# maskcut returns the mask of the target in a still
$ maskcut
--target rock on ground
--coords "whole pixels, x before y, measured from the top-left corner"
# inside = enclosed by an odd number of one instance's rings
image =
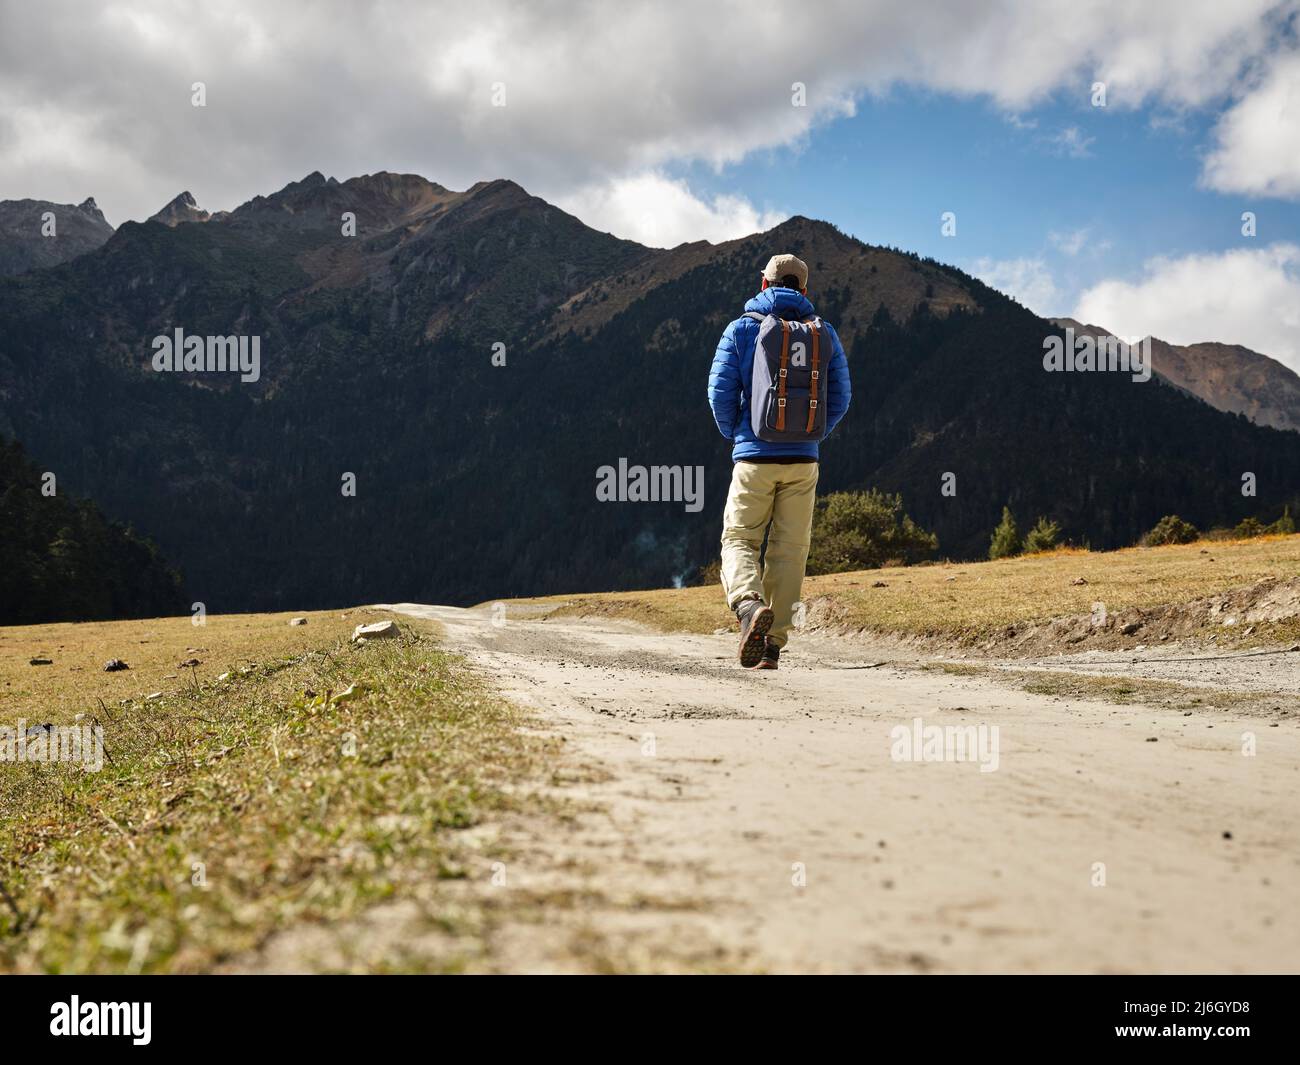
[[[374,623],[358,625],[354,630],[352,640],[386,638],[398,636],[399,632],[397,624],[391,619]]]

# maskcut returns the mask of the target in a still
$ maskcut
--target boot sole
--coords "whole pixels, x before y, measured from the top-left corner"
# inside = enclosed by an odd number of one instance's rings
[[[766,647],[766,636],[774,621],[774,614],[770,607],[762,607],[755,610],[749,620],[749,626],[742,634],[739,650],[740,664],[746,668],[753,668],[762,660]]]

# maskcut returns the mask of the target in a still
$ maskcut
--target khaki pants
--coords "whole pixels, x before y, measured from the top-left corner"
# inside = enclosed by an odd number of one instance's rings
[[[773,609],[775,617],[768,637],[779,647],[786,646],[795,604],[799,602],[808,552],[819,467],[818,463],[751,463],[736,461],[724,514],[721,544],[721,578],[727,602],[733,608],[743,598],[758,595]],[[770,530],[761,568],[759,555],[770,522]]]

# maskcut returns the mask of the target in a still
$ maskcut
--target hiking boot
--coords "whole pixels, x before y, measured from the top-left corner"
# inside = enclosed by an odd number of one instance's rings
[[[778,663],[780,652],[780,648],[769,640],[766,644],[765,650],[761,659],[753,668],[775,670],[778,668]]]
[[[758,599],[747,599],[737,605],[736,612],[740,625],[739,661],[744,668],[754,668],[762,659],[766,650],[766,636],[775,619],[772,609]]]

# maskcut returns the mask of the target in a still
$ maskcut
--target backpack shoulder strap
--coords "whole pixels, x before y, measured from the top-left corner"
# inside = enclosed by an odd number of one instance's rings
[[[787,400],[787,382],[789,361],[790,331],[789,323],[783,319],[779,319],[782,336],[781,345],[780,362],[778,376],[777,402],[778,406],[775,429],[779,432],[785,431],[785,419]]]
[[[746,311],[743,316],[744,317],[750,318],[759,322],[763,322],[768,316],[759,312],[751,311]]]
[[[817,416],[818,398],[821,394],[820,369],[820,320],[815,318],[811,322],[811,384],[809,404],[805,432],[811,435],[814,430]]]

